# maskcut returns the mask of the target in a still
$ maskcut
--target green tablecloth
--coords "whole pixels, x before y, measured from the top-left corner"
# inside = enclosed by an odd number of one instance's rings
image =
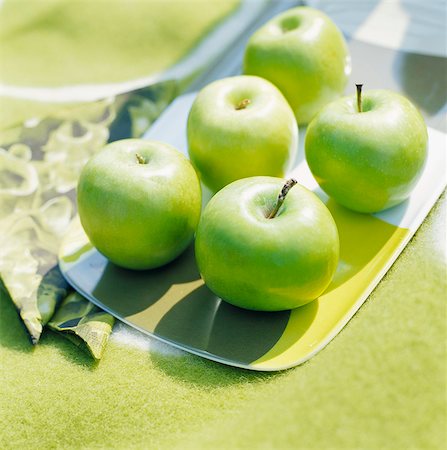
[[[446,446],[446,280],[445,247],[446,203],[444,194],[402,254],[362,308],[328,347],[302,366],[278,374],[260,374],[227,367],[173,350],[164,345],[119,332],[120,339],[112,338],[100,363],[96,363],[86,354],[51,331],[45,331],[39,345],[33,349],[11,303],[3,293],[0,300],[0,448],[196,448],[405,449],[440,449]]]
[[[401,256],[367,302],[334,341],[324,350],[302,366],[282,373],[266,375],[231,368],[185,354],[171,354],[168,348],[155,344],[153,350],[133,348],[112,340],[99,366],[71,344],[50,332],[45,333],[39,346],[32,349],[11,305],[2,299],[0,335],[1,391],[0,447],[5,448],[228,448],[373,449],[442,449],[445,443],[446,348],[445,269],[438,247],[445,233],[445,197],[435,208]]]

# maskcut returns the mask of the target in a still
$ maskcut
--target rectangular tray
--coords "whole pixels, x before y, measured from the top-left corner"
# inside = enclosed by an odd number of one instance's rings
[[[226,364],[258,371],[274,371],[293,367],[309,359],[329,343],[357,311],[412,237],[446,186],[446,135],[429,127],[429,144],[428,159],[422,176],[409,199],[402,204],[376,215],[358,214],[339,206],[320,190],[304,159],[304,129],[300,131],[300,146],[298,156],[290,175],[317,194],[327,205],[335,219],[340,234],[340,261],[333,282],[320,298],[303,307],[290,311],[267,313],[248,311],[233,307],[212,294],[201,279],[196,266],[192,246],[174,262],[162,268],[150,271],[138,272],[119,268],[107,261],[88,241],[78,220],[74,221],[62,245],[59,257],[59,265],[68,282],[77,290],[91,301],[124,322],[151,336],[194,354]],[[144,137],[169,143],[187,155],[186,130],[187,115],[196,93],[181,96],[169,107]],[[211,193],[204,188],[204,204],[210,199]]]

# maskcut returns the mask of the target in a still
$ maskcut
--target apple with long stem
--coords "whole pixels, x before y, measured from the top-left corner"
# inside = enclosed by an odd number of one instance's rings
[[[292,309],[314,300],[325,290],[331,281],[337,266],[339,254],[339,242],[337,228],[329,211],[317,196],[291,179],[284,184],[284,179],[272,177],[252,177],[236,181],[219,191],[210,201],[203,212],[197,231],[195,246],[197,264],[204,281],[214,293],[233,305],[252,310],[273,311]]]
[[[305,142],[306,159],[311,171],[322,189],[339,203],[350,209],[360,212],[373,213],[389,208],[404,201],[410,194],[422,172],[427,154],[427,128],[423,118],[414,105],[406,98],[396,93],[386,90],[372,90],[362,94],[362,85],[357,85],[357,95],[339,99],[326,106],[308,126]]]
[[[246,47],[243,65],[243,73],[251,75],[256,75],[267,79],[277,86],[285,96],[292,108],[299,124],[308,123],[323,106],[343,94],[351,69],[351,61],[348,48],[342,33],[327,15],[315,9],[307,7],[296,7],[274,17],[253,34]]]
[[[284,176],[293,161],[298,148],[298,128],[293,112],[281,92],[268,81],[258,77],[248,76],[237,76],[219,80],[210,84],[200,91],[189,113],[187,131],[189,156],[201,179],[206,186],[215,192],[235,180],[257,175]]]
[[[192,240],[199,220],[201,208],[201,190],[197,175],[187,158],[174,148],[161,142],[133,139],[126,139],[109,144],[86,164],[81,173],[77,189],[77,200],[79,213],[82,225],[92,244],[111,261],[120,266],[132,269],[149,269],[161,266],[171,261],[184,251]]]

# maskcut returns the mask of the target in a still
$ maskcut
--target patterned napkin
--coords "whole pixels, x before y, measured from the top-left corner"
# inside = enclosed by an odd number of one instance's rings
[[[45,326],[64,335],[77,344],[87,349],[95,359],[101,358],[114,322],[113,317],[103,312],[71,289],[62,276],[57,266],[57,253],[60,242],[76,211],[75,189],[79,173],[86,161],[109,141],[127,137],[140,137],[177,94],[177,83],[168,81],[153,86],[104,100],[60,110],[45,119],[29,121],[9,132],[0,136],[0,211],[0,275],[6,292],[16,307],[33,344],[37,344]]]

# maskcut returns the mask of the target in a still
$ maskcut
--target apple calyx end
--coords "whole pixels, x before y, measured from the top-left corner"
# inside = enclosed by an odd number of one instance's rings
[[[237,106],[236,105],[235,110],[242,110],[246,108],[251,102],[251,100],[246,98],[246,99],[241,100]]]
[[[296,179],[290,178],[292,179],[287,180],[278,196],[278,198],[275,207],[267,217],[269,219],[275,218],[285,199],[289,191],[298,183]]]
[[[357,108],[359,113],[363,112],[362,111],[362,90],[363,84],[356,84],[357,98]]]
[[[147,164],[147,162],[145,158],[141,155],[138,153],[135,154],[138,164]]]

